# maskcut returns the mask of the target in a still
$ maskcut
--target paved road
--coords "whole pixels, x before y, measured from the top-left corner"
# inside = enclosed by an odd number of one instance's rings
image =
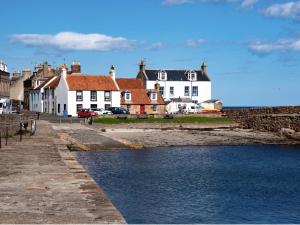
[[[48,122],[44,121],[38,121],[38,126],[37,134],[31,137],[25,136],[20,143],[17,138],[10,138],[7,146],[3,146],[0,150],[0,223],[6,223],[27,224],[38,223],[124,223],[125,221],[122,216],[115,208],[110,201],[94,181],[66,148],[62,142],[56,138],[56,133]]]

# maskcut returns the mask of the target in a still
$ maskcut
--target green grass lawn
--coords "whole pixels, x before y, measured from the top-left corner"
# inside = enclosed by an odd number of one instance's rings
[[[183,116],[181,117],[174,117],[173,119],[157,118],[126,118],[128,119],[122,118],[98,118],[94,119],[95,124],[96,123],[107,124],[130,123],[224,123],[228,124],[233,122],[229,119],[224,117],[210,117],[190,116]]]

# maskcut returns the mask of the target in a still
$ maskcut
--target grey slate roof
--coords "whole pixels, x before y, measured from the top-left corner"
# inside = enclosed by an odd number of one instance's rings
[[[187,70],[162,70],[165,71],[167,74],[167,80],[170,81],[189,81],[187,78]],[[149,80],[157,80],[159,70],[145,70],[146,74]],[[197,74],[197,81],[210,81],[210,79],[207,74],[203,73],[199,70],[198,70],[194,72],[198,73]]]

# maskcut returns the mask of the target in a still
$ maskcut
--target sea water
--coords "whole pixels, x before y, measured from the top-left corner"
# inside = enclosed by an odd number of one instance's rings
[[[97,183],[106,193],[113,203],[122,214],[128,223],[300,223],[300,146],[268,146],[258,145],[256,146],[225,146],[203,147],[179,147],[157,148],[141,150],[125,150],[90,152],[78,152],[77,157]]]

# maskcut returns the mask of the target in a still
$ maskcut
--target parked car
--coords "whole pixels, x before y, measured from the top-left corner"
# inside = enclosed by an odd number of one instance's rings
[[[129,111],[127,109],[120,107],[110,107],[109,110],[114,114],[129,114]]]
[[[84,109],[80,110],[77,114],[78,114],[78,118],[87,118],[97,116],[97,113],[89,109]]]
[[[109,110],[107,110],[100,108],[96,108],[94,109],[90,109],[99,115],[110,114],[111,114],[113,113]]]

